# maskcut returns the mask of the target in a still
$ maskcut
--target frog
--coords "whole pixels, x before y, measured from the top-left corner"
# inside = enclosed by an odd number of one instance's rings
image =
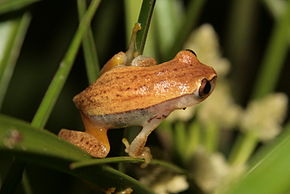
[[[133,126],[142,126],[141,130],[130,144],[126,138],[121,141],[125,144],[125,151],[130,157],[146,159],[144,161],[151,161],[152,157],[149,147],[145,147],[148,137],[171,112],[178,109],[184,109],[188,107],[193,106],[203,101],[211,94],[214,89],[217,77],[215,70],[211,67],[202,63],[198,60],[197,55],[190,49],[181,50],[171,60],[158,64],[155,59],[140,55],[136,56],[129,47],[129,52],[120,52],[114,55],[104,66],[99,77],[96,81],[74,97],[73,101],[80,113],[84,125],[85,131],[79,131],[62,129],[57,136],[77,146],[92,156],[98,158],[105,158],[108,154],[110,150],[110,145],[107,134],[109,129],[118,129]]]

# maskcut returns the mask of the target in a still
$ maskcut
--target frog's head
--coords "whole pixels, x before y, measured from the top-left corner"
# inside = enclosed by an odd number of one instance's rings
[[[215,70],[211,67],[207,65],[203,64],[199,61],[195,52],[189,49],[188,49],[178,52],[175,58],[176,59],[180,62],[186,65],[186,68],[189,73],[186,75],[190,75],[186,78],[192,83],[190,85],[195,98],[198,102],[202,101],[208,97],[214,89],[217,77]]]

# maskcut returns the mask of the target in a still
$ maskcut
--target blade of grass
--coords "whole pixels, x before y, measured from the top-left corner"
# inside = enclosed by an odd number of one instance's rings
[[[40,1],[38,0],[12,0],[14,1],[8,0],[3,0],[5,1],[0,1],[0,14],[4,14],[10,12],[15,11],[30,5],[34,3]]]
[[[137,52],[141,55],[143,52],[150,24],[152,15],[153,13],[154,7],[156,0],[143,0],[143,1],[139,16],[138,21],[141,25],[141,30],[137,33],[136,42],[136,48]]]
[[[263,0],[263,2],[267,8],[276,20],[277,19],[278,19],[285,10],[286,12],[286,3],[288,2],[281,0]]]
[[[175,126],[174,129],[174,139],[173,137],[174,142],[174,146],[176,150],[177,157],[184,162],[185,160],[185,156],[184,151],[186,148],[187,140],[186,127],[184,122],[182,121],[178,121]]]
[[[211,153],[215,152],[218,146],[218,140],[219,130],[216,124],[212,122],[208,122],[203,131],[204,133],[204,140],[203,145],[208,152]]]
[[[257,137],[253,134],[248,132],[249,133],[244,134],[240,134],[240,135],[235,143],[235,144],[231,151],[229,158],[229,163],[234,166],[238,166],[242,165],[246,162],[253,152],[257,145],[258,141]]]
[[[12,75],[14,70],[15,65],[19,55],[28,27],[30,23],[31,18],[29,13],[25,13],[24,15],[6,24],[11,28],[10,34],[7,41],[4,47],[3,56],[2,60],[0,62],[0,109],[1,109],[6,92]]]
[[[124,3],[125,8],[126,26],[126,42],[129,43],[130,38],[133,26],[134,26],[138,17],[139,11],[141,7],[141,0],[133,0],[135,1],[129,0],[125,0]]]
[[[143,159],[132,158],[127,156],[122,156],[124,157],[113,157],[102,159],[95,160],[95,159],[84,160],[82,161],[73,163],[70,165],[71,169],[74,169],[87,167],[104,164],[113,163],[117,163],[124,162],[129,163],[127,162],[134,163],[143,163],[146,161]],[[152,159],[154,160],[150,161],[149,165],[160,165],[173,171],[179,173],[185,173],[185,170],[180,168],[179,167],[165,161],[158,160]]]
[[[81,21],[73,39],[69,47],[67,52],[61,62],[59,68],[54,76],[54,77],[34,117],[32,122],[32,126],[39,128],[43,128],[48,119],[50,114],[59,95],[67,78],[70,71],[83,37],[89,25],[100,2],[100,0],[93,0]],[[22,177],[22,172],[20,171],[15,172],[10,168],[9,172],[10,176],[15,177]],[[25,168],[25,164],[21,162],[15,161],[12,166],[19,166],[19,168]],[[9,188],[15,189],[18,182],[14,180],[15,185]],[[8,182],[4,185],[11,185],[9,180],[5,179],[4,182]],[[2,187],[1,192],[6,189]]]
[[[248,173],[244,176],[235,184],[230,186],[225,194],[240,194],[245,193],[249,194],[260,193],[274,194],[281,193],[287,193],[287,191],[290,187],[289,177],[290,175],[290,167],[289,169],[290,159],[289,151],[290,143],[290,124],[288,124],[286,128],[284,133],[271,144],[262,149],[257,155],[254,160],[251,164]]]
[[[290,6],[290,0],[287,3],[287,8],[285,12],[280,17],[275,25],[263,59],[261,64],[261,68],[257,77],[257,80],[254,86],[252,98],[260,98],[273,91],[278,80],[281,69],[287,55],[288,45],[289,30]]]
[[[278,20],[283,13],[287,11],[287,5],[286,7],[287,2],[282,0],[265,0],[263,1],[265,5],[269,11],[273,16],[275,20]],[[290,23],[288,23],[288,44],[290,44]]]
[[[178,51],[182,49],[184,44],[192,30],[192,29],[196,23],[199,15],[200,15],[201,12],[204,4],[205,4],[206,0],[192,0],[189,2],[189,6],[186,11],[185,18],[177,31],[176,35],[175,40],[171,46],[170,51],[166,57],[164,58],[168,59],[173,57]]]
[[[89,83],[92,83],[97,79],[99,71],[99,63],[97,55],[97,51],[96,49],[95,42],[92,31],[91,27],[89,25],[88,29],[83,38],[83,42],[82,42],[86,66],[87,75]],[[85,0],[77,0],[78,6],[78,11],[80,20],[80,22],[82,17],[83,17],[87,7],[86,2]]]
[[[182,3],[181,1],[171,0],[160,0],[156,2],[155,11],[153,17],[153,22],[154,22],[152,27],[156,28],[154,35],[156,36],[155,41],[157,41],[156,46],[157,44],[158,48],[161,58],[161,61],[166,60],[164,57],[167,56],[176,37],[177,31],[180,27],[181,23],[184,19],[185,14],[181,8],[182,8]]]
[[[274,28],[269,44],[262,61],[261,70],[259,73],[253,92],[252,98],[256,99],[264,96],[273,91],[276,84],[278,80],[282,65],[287,53],[288,45],[287,41],[288,35],[288,29],[290,14],[290,2],[288,0],[287,9],[283,15],[281,15]],[[250,131],[240,136],[230,155],[230,160],[232,164],[241,164],[245,163],[248,159],[250,155],[254,150],[258,142],[258,140]]]
[[[83,37],[87,30],[93,17],[96,10],[101,0],[93,0],[90,5],[83,17],[76,32],[72,41],[64,57],[60,63],[59,68],[54,76],[44,97],[32,121],[32,125],[40,128],[44,127],[44,126],[47,121],[57,99],[62,89],[70,71]]]
[[[94,166],[87,169],[80,169],[72,170],[69,168],[71,163],[75,162],[79,162],[90,159],[90,156],[78,148],[71,144],[59,139],[57,136],[45,130],[40,130],[22,121],[2,115],[0,115],[0,151],[1,157],[6,154],[12,154],[27,162],[40,165],[58,170],[72,175],[98,186],[106,188],[112,187],[121,188],[126,188],[131,187],[137,193],[152,193],[151,191],[142,185],[136,180],[110,167],[103,165]]]
[[[200,143],[201,139],[201,128],[199,124],[196,120],[193,120],[190,124],[188,128],[188,138],[186,148],[184,153],[186,162],[190,161],[190,160],[194,154]]]

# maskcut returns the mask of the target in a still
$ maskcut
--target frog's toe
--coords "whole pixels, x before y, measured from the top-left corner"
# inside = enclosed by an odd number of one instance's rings
[[[88,153],[89,154],[94,157],[101,158],[103,158],[107,156],[109,152],[110,149],[111,148],[104,145],[96,138],[92,135],[84,132],[78,131],[69,130],[65,129],[62,129],[59,133],[58,135],[60,138],[65,140],[77,146]]]
[[[152,157],[151,152],[149,147],[145,147],[136,149],[131,143],[131,146],[126,138],[123,138],[122,141],[125,146],[125,152],[128,153],[129,156],[133,158],[140,158],[145,160],[144,164],[140,167],[146,167],[148,163],[152,160]]]

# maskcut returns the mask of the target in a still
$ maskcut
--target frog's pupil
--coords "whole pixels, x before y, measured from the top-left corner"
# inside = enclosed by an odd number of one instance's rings
[[[206,79],[206,84],[205,84],[203,92],[205,93],[203,94],[208,94],[209,93],[211,89],[211,85],[209,81],[207,80]]]
[[[203,97],[209,94],[211,90],[211,85],[210,81],[206,80],[208,79],[203,79],[199,90],[199,96],[202,97]]]

